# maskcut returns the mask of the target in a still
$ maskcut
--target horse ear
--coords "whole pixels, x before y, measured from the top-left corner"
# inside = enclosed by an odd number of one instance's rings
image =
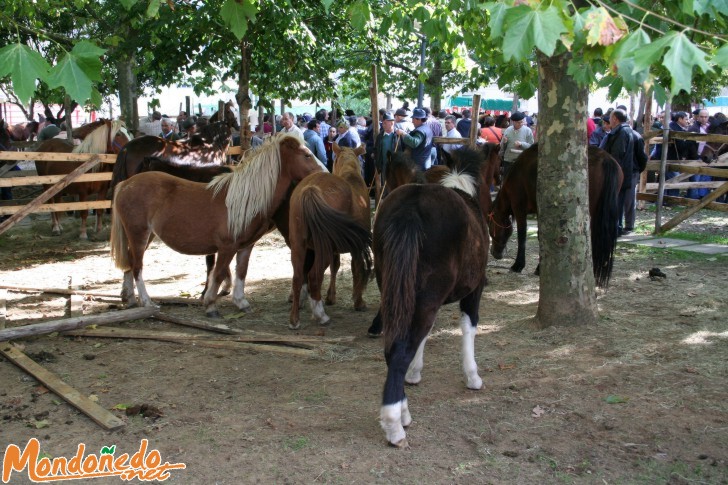
[[[354,154],[358,156],[362,155],[366,153],[366,147],[362,144],[354,150]]]
[[[333,144],[332,142],[332,149],[334,153],[338,155],[340,153],[341,149],[338,144],[339,143],[334,142]]]
[[[443,150],[442,152],[444,161],[446,166],[451,167],[451,166],[453,162],[453,158],[451,154],[447,151]]]

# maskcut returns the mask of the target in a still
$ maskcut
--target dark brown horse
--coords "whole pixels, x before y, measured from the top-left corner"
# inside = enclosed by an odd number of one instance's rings
[[[208,280],[208,289],[204,297],[206,316],[215,317],[220,315],[215,304],[219,286],[229,274],[229,263],[237,255],[239,268],[240,260],[259,238],[271,228],[270,217],[282,204],[291,185],[320,169],[313,156],[296,136],[282,135],[257,149],[248,160],[229,173],[218,176],[208,185],[188,181],[160,172],[142,173],[118,185],[115,195],[111,234],[111,254],[117,267],[124,271],[122,300],[131,305],[137,304],[133,294],[135,283],[143,306],[154,305],[146,290],[142,276],[143,257],[148,244],[156,236],[179,253],[206,255],[217,253],[217,260]],[[245,298],[241,275],[237,272],[232,302],[241,310],[250,306]]]
[[[380,205],[375,219],[373,242],[377,282],[381,292],[379,318],[383,324],[385,343],[385,357],[388,369],[383,395],[380,419],[388,442],[399,447],[407,447],[405,429],[412,421],[404,388],[405,381],[414,385],[420,382],[425,342],[434,325],[438,310],[442,305],[459,301],[461,313],[460,326],[462,333],[462,360],[467,388],[478,390],[483,386],[474,357],[474,339],[479,319],[479,306],[483,289],[487,283],[486,272],[489,240],[485,220],[479,205],[478,184],[483,155],[470,151],[453,154],[457,160],[450,174],[442,179],[441,184],[408,184],[394,190]]]
[[[167,160],[155,157],[148,157],[142,163],[140,173],[144,172],[157,171],[164,172],[177,177],[196,182],[207,183],[211,182],[214,177],[225,173],[229,173],[233,170],[230,166],[213,164],[211,165],[182,165],[167,161]]]
[[[102,119],[83,126],[73,131],[73,137],[82,140],[81,144],[76,146],[72,145],[63,139],[55,138],[44,141],[36,150],[40,152],[72,153],[95,153],[118,154],[131,138],[122,121],[112,121]],[[88,197],[95,194],[98,200],[106,200],[106,196],[110,182],[106,181],[72,183],[52,200],[58,203],[62,194],[77,195],[81,202],[86,201]],[[70,173],[83,163],[79,162],[37,161],[35,163],[38,175],[64,175]],[[87,229],[88,208],[80,211],[81,218],[80,239],[88,240]],[[53,235],[59,235],[62,229],[59,219],[58,212],[51,212]],[[104,209],[96,209],[96,233],[101,231]],[[105,163],[100,163],[91,172],[108,172],[112,171],[112,165]]]
[[[210,117],[209,122],[213,123],[221,121],[225,124],[231,129],[240,130],[240,126],[237,117],[233,111],[233,103],[231,100],[224,104],[222,119],[220,119],[219,111],[215,113]]]
[[[301,293],[305,279],[314,319],[323,326],[330,321],[325,312],[321,294],[321,287],[326,267],[333,264],[332,280],[338,265],[334,259],[341,253],[351,253],[352,259],[351,267],[354,284],[353,290],[354,308],[363,311],[366,307],[363,296],[371,269],[371,257],[369,252],[371,243],[371,221],[368,189],[362,177],[358,156],[364,152],[363,145],[357,149],[334,147],[336,154],[333,173],[318,172],[307,177],[293,191],[290,202],[289,237],[293,269],[292,302],[289,327],[294,330],[300,327],[299,312]]]
[[[115,187],[118,183],[140,172],[144,159],[150,157],[162,159],[180,165],[223,165],[227,158],[227,152],[230,142],[230,129],[225,123],[219,122],[206,125],[201,129],[199,135],[195,135],[188,140],[176,141],[170,141],[154,136],[144,136],[131,140],[118,155],[113,174],[111,186]]]
[[[9,137],[13,141],[31,141],[38,133],[40,125],[38,121],[30,121],[28,122],[20,123],[13,125],[9,125],[5,124],[5,128]]]
[[[504,180],[489,216],[489,228],[492,241],[491,252],[495,259],[501,259],[506,245],[513,231],[514,221],[517,227],[517,235],[518,247],[515,261],[511,267],[511,271],[521,272],[525,266],[525,245],[527,232],[526,215],[537,213],[536,192],[537,188],[538,146],[534,144],[517,158]],[[622,171],[615,159],[602,149],[590,146],[588,152],[589,202],[593,268],[597,286],[606,287],[610,278],[617,235],[617,224],[619,213],[617,206],[617,194],[623,178]]]

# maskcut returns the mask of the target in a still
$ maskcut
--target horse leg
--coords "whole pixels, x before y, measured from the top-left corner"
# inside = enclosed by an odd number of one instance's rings
[[[382,336],[382,327],[381,308],[377,313],[373,320],[371,325],[367,331],[367,335],[373,338]]]
[[[357,311],[365,311],[367,307],[366,303],[363,299],[363,293],[366,286],[368,277],[366,273],[365,263],[362,257],[352,255],[351,265],[353,282],[353,289],[354,309]]]
[[[385,357],[388,367],[387,375],[384,388],[382,405],[380,411],[380,423],[386,434],[387,441],[397,447],[408,448],[404,427],[410,426],[412,419],[408,408],[408,404],[404,389],[404,382],[408,367],[414,356],[417,345],[410,335],[407,340],[395,340],[389,349],[385,350]]]
[[[481,389],[483,385],[482,380],[478,374],[477,365],[475,359],[474,343],[479,317],[478,311],[484,284],[480,284],[475,290],[460,301],[461,317],[460,324],[462,335],[462,357],[463,369],[466,381],[466,386],[470,389],[477,390]]]
[[[143,257],[149,243],[151,242],[152,236],[149,229],[145,229],[144,231],[140,230],[138,234],[133,238],[129,237],[128,247],[131,270],[136,287],[140,302],[144,306],[155,306],[148,293],[145,286],[142,275],[143,263]],[[128,231],[128,233],[137,234],[135,231]]]
[[[89,210],[87,209],[82,209],[80,212],[81,223],[80,228],[80,232],[79,239],[84,240],[88,240],[87,229],[87,221]],[[87,196],[79,194],[79,202],[85,202]]]
[[[201,294],[201,299],[203,299],[208,289],[208,281],[211,272],[214,267],[215,263],[215,254],[205,255],[206,269],[206,276],[205,285]]]
[[[525,268],[525,252],[526,248],[527,226],[525,210],[522,214],[516,215],[515,220],[517,227],[517,255],[514,264],[510,267],[511,271],[519,273]]]
[[[221,316],[216,306],[216,302],[218,295],[218,289],[220,285],[229,275],[229,265],[232,259],[235,255],[235,252],[229,251],[219,251],[216,260],[215,265],[208,278],[207,289],[203,302],[206,316],[210,318],[220,318]]]
[[[60,223],[59,213],[54,211],[55,212],[51,212],[52,228],[52,235],[56,235],[56,236],[60,235],[62,231],[62,227]],[[60,202],[60,197],[53,197],[51,200],[52,203],[56,203]]]
[[[306,274],[305,275],[304,269],[306,254],[306,250],[305,246],[291,239],[291,261],[293,269],[292,286],[290,297],[291,301],[291,309],[289,319],[289,329],[296,330],[300,328],[300,308],[302,288]]]
[[[340,254],[334,254],[332,260],[330,268],[330,281],[327,293],[326,301],[326,305],[334,305],[336,302],[336,280],[338,271],[340,267]]]
[[[134,294],[134,282],[132,272],[131,270],[124,272],[122,289],[121,296],[122,302],[127,308],[131,308],[137,306],[137,301]]]
[[[245,312],[251,312],[251,305],[245,297],[245,279],[246,279],[249,262],[253,247],[249,246],[239,251],[236,255],[236,276],[233,294],[233,303],[241,310]]]
[[[316,259],[324,256],[322,255],[316,255],[314,259],[314,263],[308,273],[308,281],[309,301],[311,308],[313,319],[321,325],[327,325],[331,318],[326,314],[321,294],[321,288],[323,281],[324,273],[326,266],[324,262]]]
[[[422,341],[419,346],[415,355],[407,371],[405,378],[405,383],[412,385],[417,385],[421,380],[421,372],[424,364],[423,361],[424,348],[428,338],[429,338],[429,333]]]

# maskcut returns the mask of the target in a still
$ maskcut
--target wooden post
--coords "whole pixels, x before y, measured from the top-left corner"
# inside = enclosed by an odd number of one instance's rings
[[[218,121],[225,121],[225,102],[219,99],[218,104]]]
[[[728,182],[725,182],[723,185],[709,193],[701,199],[699,203],[686,209],[675,216],[663,226],[656,228],[656,233],[663,233],[677,226],[681,222],[685,220],[690,216],[728,192]],[[662,200],[663,181],[661,177],[660,192],[658,198],[658,202]]]
[[[663,135],[659,176],[659,181],[657,203],[656,208],[655,233],[661,232],[661,216],[664,192],[666,164],[667,158],[668,145],[670,130],[666,119],[663,125]],[[671,93],[666,89],[667,99],[664,111],[666,118],[670,116],[671,108]]]
[[[373,64],[371,69],[372,75],[372,81],[370,89],[373,134],[375,145],[379,134],[379,125],[378,88],[377,65]],[[379,201],[382,189],[381,182],[381,178],[375,166],[374,178],[375,190],[375,208]],[[376,151],[372,156],[374,158],[376,155]]]
[[[0,289],[0,330],[4,329],[6,324],[6,320],[7,310],[6,306],[7,298],[7,290],[3,289]]]
[[[651,130],[651,125],[650,121],[652,116],[652,90],[644,92],[645,101],[644,106],[643,134]],[[644,193],[646,189],[647,169],[640,174],[638,193]],[[649,159],[650,147],[648,140],[645,140],[645,149]],[[645,203],[642,199],[637,202],[639,210],[644,209]]]
[[[481,95],[477,94],[474,94],[473,99],[473,103],[471,115],[471,124],[469,136],[469,143],[472,148],[475,148],[476,143],[478,135],[478,118],[480,106],[481,99]]]
[[[191,109],[191,97],[189,96],[185,96],[185,112],[187,113],[188,117],[191,117],[192,116]]]

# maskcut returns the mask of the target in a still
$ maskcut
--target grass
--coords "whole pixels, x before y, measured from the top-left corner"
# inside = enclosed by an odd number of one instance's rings
[[[295,452],[301,450],[305,448],[309,445],[309,438],[301,436],[303,437],[299,437],[287,438],[285,439],[283,444],[284,448]]]
[[[617,250],[620,259],[624,261],[637,260],[642,260],[647,257],[662,264],[666,262],[683,261],[705,261],[711,258],[716,258],[716,255],[705,254],[681,250],[677,248],[672,248],[668,249],[662,248],[655,248],[631,244],[627,245],[618,245]]]
[[[728,245],[728,234],[720,234],[700,233],[680,231],[671,231],[666,234],[667,237],[684,240],[695,241],[704,244],[717,244]]]
[[[637,483],[690,483],[694,482],[701,483],[719,483],[726,478],[726,471],[720,467],[714,467],[707,463],[700,463],[693,465],[681,461],[671,462],[665,462],[654,460],[645,460],[639,462],[640,472],[635,478]]]

